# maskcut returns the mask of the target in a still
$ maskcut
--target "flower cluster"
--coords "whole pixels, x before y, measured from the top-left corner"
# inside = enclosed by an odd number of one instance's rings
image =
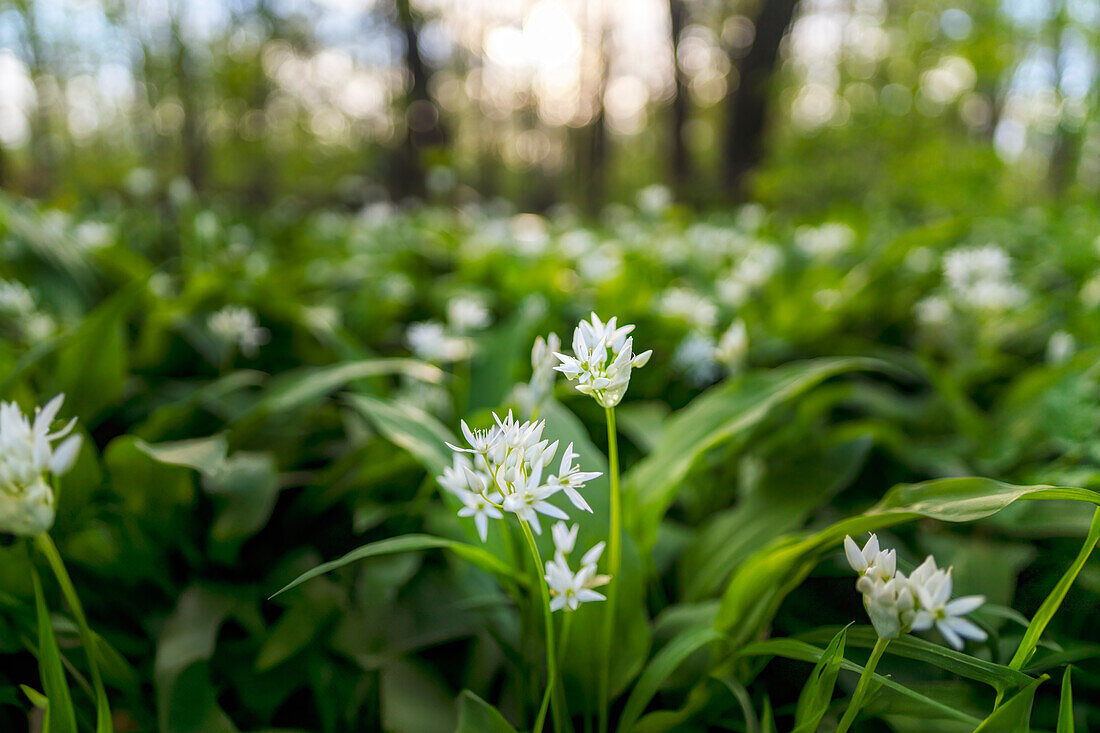
[[[1018,307],[1027,301],[1028,293],[1012,280],[1012,259],[1000,248],[993,245],[976,248],[958,247],[943,257],[943,274],[952,295],[963,306],[983,311],[1003,311]]]
[[[602,407],[612,408],[620,402],[629,384],[632,369],[643,367],[648,361],[653,351],[646,351],[637,355],[633,354],[632,341],[628,334],[635,329],[633,325],[618,327],[614,316],[606,323],[602,322],[596,314],[592,312],[590,321],[581,321],[574,331],[572,346],[575,355],[571,357],[558,353],[554,354],[562,363],[555,368],[566,375],[569,380],[577,382],[576,387],[579,392],[593,396]]]
[[[542,336],[537,337],[533,346],[531,355],[532,375],[529,384],[519,385],[517,389],[518,400],[527,413],[531,414],[547,399],[553,394],[555,378],[555,366],[559,363],[554,354],[561,350],[561,339],[555,334],[551,332],[545,340]]]
[[[488,518],[501,518],[506,511],[529,523],[536,533],[542,534],[538,514],[560,519],[568,519],[568,514],[547,500],[562,491],[577,509],[592,511],[580,492],[586,482],[599,476],[599,472],[583,472],[573,462],[576,457],[572,442],[564,450],[556,474],[548,475],[545,469],[554,459],[559,444],[541,438],[546,421],[518,423],[510,412],[503,420],[494,413],[495,425],[487,430],[473,430],[462,420],[461,427],[469,448],[446,444],[455,452],[454,461],[438,479],[441,486],[456,495],[464,505],[458,515],[473,518],[482,540],[487,539]]]
[[[32,422],[13,401],[0,403],[0,531],[23,536],[34,536],[46,531],[52,526],[55,514],[54,495],[49,478],[62,475],[72,467],[77,457],[81,443],[80,435],[69,435],[76,423],[75,418],[57,432],[51,432],[50,428],[62,405],[64,395],[58,395],[37,411]],[[55,447],[52,442],[65,438]]]
[[[928,630],[934,626],[955,649],[963,649],[964,639],[983,641],[987,633],[963,616],[982,606],[985,597],[976,595],[951,600],[952,584],[951,569],[940,569],[931,555],[908,576],[896,569],[896,554],[894,550],[881,550],[876,536],[872,534],[862,550],[849,535],[844,540],[845,554],[850,565],[860,575],[855,587],[863,596],[864,605],[879,638],[891,639],[912,631]]]
[[[576,610],[583,602],[606,600],[605,596],[592,589],[607,584],[610,580],[610,576],[597,574],[597,564],[605,546],[604,542],[600,541],[582,556],[580,569],[575,573],[570,569],[566,557],[572,552],[576,542],[579,527],[575,524],[569,527],[563,522],[559,521],[551,528],[555,549],[554,559],[547,562],[545,577],[551,594],[550,611],[565,609]]]
[[[212,334],[226,347],[237,347],[246,358],[253,358],[257,355],[259,347],[267,343],[270,337],[268,329],[259,326],[255,312],[243,306],[228,305],[209,316],[208,327]]]

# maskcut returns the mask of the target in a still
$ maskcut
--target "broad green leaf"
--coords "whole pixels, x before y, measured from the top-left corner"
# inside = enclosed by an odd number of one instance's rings
[[[821,648],[800,640],[791,638],[780,638],[749,644],[737,652],[738,656],[775,656],[809,662],[819,662],[826,652]],[[982,722],[976,718],[908,688],[879,673],[875,673],[874,679],[884,687],[926,706],[943,716],[955,719],[975,726]],[[863,666],[845,659],[840,662],[843,669],[862,674]],[[887,650],[891,649],[898,640],[893,640]]]
[[[1072,667],[1067,665],[1062,680],[1060,696],[1059,715],[1057,724],[1056,733],[1074,733],[1073,706],[1073,701],[1071,681],[1071,673]]]
[[[794,733],[815,733],[831,702],[836,680],[843,662],[846,628],[840,630],[832,639],[815,665],[799,696],[796,708]]]
[[[819,532],[793,534],[780,537],[758,551],[737,569],[727,585],[714,625],[721,631],[731,632],[735,644],[746,642],[767,624],[784,598],[810,573],[821,553],[838,545],[846,534],[854,535],[896,525],[924,517],[953,522],[966,522],[990,516],[1017,500],[1071,500],[1100,505],[1100,493],[1080,488],[1045,486],[1017,486],[982,478],[954,478],[934,480],[918,484],[902,484],[891,489],[878,504],[862,514],[842,520]]]
[[[912,635],[892,639],[885,653],[931,664],[959,676],[987,684],[998,690],[1020,687],[1031,682],[1032,678],[1017,670],[972,656]],[[847,641],[852,647],[873,648],[878,637],[871,626],[857,626],[849,629]],[[833,631],[829,628],[821,628],[800,637],[809,641],[825,641]]]
[[[458,722],[454,733],[516,733],[516,729],[510,724],[498,710],[469,690],[463,690],[458,699]]]
[[[1032,704],[1037,687],[1047,679],[1048,675],[1042,675],[997,708],[976,728],[974,733],[1028,733]]]
[[[711,628],[695,628],[684,632],[673,639],[655,655],[645,667],[634,686],[624,708],[617,727],[618,731],[625,733],[631,729],[653,697],[657,694],[661,684],[672,672],[694,652],[709,643],[721,640],[723,636]]]
[[[472,412],[480,409],[497,407],[504,400],[517,381],[526,379],[530,372],[530,356],[533,339],[533,329],[545,309],[537,298],[528,298],[523,301],[507,321],[493,328],[481,337],[471,365],[469,391],[466,409]]]
[[[34,588],[37,630],[38,628],[38,661],[44,695],[49,700],[50,726],[47,733],[76,733],[77,729],[74,709],[60,653],[47,607],[41,582],[37,570],[32,569],[32,580]]]
[[[371,543],[360,547],[335,560],[323,564],[303,574],[271,596],[273,598],[313,578],[362,559],[397,553],[439,548],[448,549],[460,557],[489,572],[520,582],[525,582],[515,571],[495,556],[482,548],[453,540],[427,535],[411,534]]]
[[[797,397],[829,378],[845,372],[885,368],[886,363],[867,359],[845,358],[841,359],[821,359],[791,364],[767,371],[749,373],[715,386],[674,414],[666,423],[657,449],[630,470],[624,478],[624,497],[630,498],[625,507],[625,518],[644,548],[652,548],[657,526],[673,502],[680,483],[701,456],[721,443],[742,437],[768,417],[777,407]]]
[[[262,398],[242,417],[242,421],[257,419],[279,413],[295,410],[321,399],[355,381],[373,376],[399,374],[435,384],[443,381],[445,375],[439,368],[416,360],[400,358],[375,358],[316,367],[311,366],[303,367],[278,375],[265,387]]]
[[[183,592],[174,611],[164,624],[157,643],[155,671],[159,728],[163,733],[236,733],[236,727],[219,705],[210,677],[208,663],[213,655],[219,629],[238,603],[229,593],[194,585]]]
[[[1075,559],[1043,602],[1028,626],[1018,647],[1009,664],[1013,669],[1022,669],[1032,656],[1044,630],[1057,612],[1070,588],[1100,539],[1100,509],[1096,509],[1088,534],[1082,547]]]
[[[224,433],[207,437],[151,444],[138,440],[134,442],[136,446],[151,457],[163,463],[187,467],[205,474],[211,474],[220,470],[226,461],[228,450],[228,444]]]
[[[455,445],[458,441],[452,433],[435,418],[422,410],[412,406],[395,404],[370,396],[356,394],[347,396],[347,403],[371,422],[380,433],[393,443],[408,451],[424,465],[432,476],[440,475],[453,461],[452,452],[444,443],[449,442]]]

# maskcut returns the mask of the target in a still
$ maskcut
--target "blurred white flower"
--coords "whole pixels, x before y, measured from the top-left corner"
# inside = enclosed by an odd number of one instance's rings
[[[691,331],[678,345],[673,353],[672,364],[675,369],[684,374],[687,379],[693,386],[700,387],[711,384],[721,376],[721,369],[716,360],[716,344],[713,338],[697,331]]]
[[[537,337],[533,346],[531,355],[532,373],[531,379],[527,385],[520,385],[519,394],[519,400],[528,414],[532,413],[548,398],[552,395],[556,376],[554,368],[558,363],[555,353],[560,351],[562,347],[560,338],[552,332],[544,340],[542,336]]]
[[[1024,289],[1012,281],[1012,260],[1000,247],[989,245],[980,248],[960,247],[947,253],[943,259],[943,272],[951,293],[960,304],[983,311],[1001,311],[1018,307],[1027,301],[1028,295]]]
[[[621,400],[629,384],[632,369],[642,367],[648,362],[652,352],[648,351],[635,355],[632,346],[632,338],[627,337],[635,326],[617,327],[617,319],[613,316],[606,324],[593,312],[590,321],[581,321],[575,330],[572,343],[574,356],[566,356],[560,353],[554,354],[562,363],[555,369],[565,374],[570,381],[575,381],[577,390],[594,397],[601,406],[608,408],[616,406]]]
[[[15,317],[27,315],[35,311],[36,307],[34,296],[28,288],[18,281],[0,280],[0,313]]]
[[[418,358],[432,362],[452,362],[461,360],[469,356],[471,349],[469,342],[465,339],[449,335],[443,325],[437,321],[426,321],[409,324],[406,333],[406,340],[410,349]]]
[[[242,306],[228,305],[209,316],[208,327],[212,334],[225,345],[238,347],[243,355],[248,358],[253,358],[257,355],[259,347],[269,342],[270,334],[268,330],[258,325],[256,314],[250,309]]]
[[[448,324],[459,333],[463,333],[482,329],[489,325],[491,318],[490,312],[479,298],[472,296],[462,296],[451,299],[447,305]]]
[[[929,296],[915,303],[913,310],[919,325],[930,328],[938,328],[946,325],[950,322],[952,314],[951,304],[945,298],[938,296]]]
[[[70,435],[76,423],[75,417],[60,430],[51,433],[50,428],[61,407],[64,397],[60,393],[35,413],[33,423],[14,402],[0,403],[0,530],[22,536],[33,536],[46,531],[52,526],[55,516],[54,495],[50,480],[67,472],[75,463],[81,444],[80,435]],[[60,439],[60,445],[52,445]]]
[[[1049,338],[1046,351],[1046,362],[1055,366],[1059,366],[1065,363],[1073,356],[1076,351],[1077,347],[1076,341],[1072,335],[1064,330],[1060,330],[1053,333]]]
[[[849,250],[855,240],[855,231],[845,223],[831,222],[816,227],[804,226],[798,227],[794,234],[795,244],[804,254],[813,259],[829,259],[837,256]]]
[[[673,195],[671,189],[661,184],[653,184],[640,190],[637,195],[637,204],[640,211],[650,215],[658,215],[664,212],[673,202]]]
[[[713,327],[717,319],[718,311],[717,305],[698,293],[684,288],[671,288],[663,292],[658,301],[657,309],[665,317],[683,320],[693,327],[705,330]]]
[[[749,341],[747,326],[742,319],[736,318],[719,338],[714,357],[717,361],[732,371],[738,370],[743,364],[748,351]]]

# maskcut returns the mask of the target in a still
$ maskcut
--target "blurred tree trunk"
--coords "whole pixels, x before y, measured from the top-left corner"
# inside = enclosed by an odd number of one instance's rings
[[[182,110],[181,142],[184,172],[192,187],[197,194],[204,190],[207,169],[206,164],[206,149],[196,84],[193,60],[185,42],[178,12],[173,12],[171,18],[171,34],[173,42],[172,66],[176,81],[177,92]]]
[[[608,134],[605,101],[609,72],[606,49],[608,32],[605,26],[600,31],[600,41],[597,52],[597,76],[592,97],[595,111],[591,121],[585,126],[582,140],[585,147],[585,165],[581,166],[582,188],[585,197],[584,206],[589,213],[595,214],[601,209],[605,201],[608,160]]]
[[[429,85],[431,74],[423,59],[420,47],[420,21],[413,9],[410,0],[394,0],[398,25],[405,39],[404,61],[410,84],[406,96],[405,116],[406,120],[406,135],[398,157],[394,190],[401,195],[414,195],[421,196],[426,192],[424,163],[421,152],[426,148],[444,146],[447,138],[438,107],[431,99]]]
[[[28,67],[36,98],[29,122],[30,148],[32,158],[30,179],[26,191],[33,196],[47,196],[52,189],[55,164],[55,153],[53,145],[49,104],[51,96],[47,91],[45,83],[45,54],[33,7],[27,0],[15,0],[15,4],[24,22]]]
[[[685,128],[688,116],[688,101],[685,75],[680,67],[678,56],[680,38],[686,22],[686,9],[684,0],[669,0],[669,7],[672,55],[674,75],[674,92],[671,104],[670,135],[672,140],[670,166],[671,179],[677,198],[684,198],[686,186],[691,177],[689,153],[686,145]]]
[[[755,32],[751,47],[742,59],[731,59],[731,66],[739,72],[739,84],[727,94],[727,120],[723,172],[725,186],[732,195],[739,197],[743,195],[744,178],[761,160],[770,83],[777,64],[780,45],[794,16],[799,0],[761,0],[761,6],[754,23]]]

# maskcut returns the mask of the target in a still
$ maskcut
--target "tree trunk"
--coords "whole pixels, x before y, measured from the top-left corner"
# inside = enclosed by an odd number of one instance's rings
[[[178,15],[173,15],[171,22],[171,29],[174,45],[172,63],[176,79],[177,91],[183,113],[181,132],[181,143],[184,172],[196,194],[200,194],[204,189],[206,174],[206,149],[204,137],[201,127],[201,112],[195,86],[195,77],[192,59],[185,43]]]
[[[23,18],[26,31],[26,46],[29,73],[35,90],[36,101],[30,117],[30,131],[31,171],[27,192],[33,196],[47,196],[52,189],[55,161],[48,96],[43,82],[45,75],[45,55],[34,12],[33,5],[29,5],[25,0],[17,0],[16,4]]]
[[[678,198],[683,198],[687,184],[690,179],[690,161],[684,131],[688,116],[688,102],[685,76],[678,62],[679,39],[686,22],[686,9],[684,0],[669,0],[671,43],[675,87],[671,103],[670,134],[672,143],[671,148],[670,171],[673,188]]]
[[[430,72],[423,59],[420,49],[419,24],[409,0],[394,0],[397,21],[405,40],[404,60],[410,81],[405,107],[406,135],[398,156],[394,189],[400,194],[422,196],[425,192],[425,173],[421,153],[424,148],[444,145],[447,141],[438,106],[431,99],[429,90]]]
[[[727,97],[727,121],[724,174],[726,188],[733,196],[742,197],[745,177],[761,159],[770,83],[776,67],[780,45],[793,18],[799,0],[764,0],[755,22],[755,35],[748,52],[742,60],[731,59],[731,65],[739,71],[740,83],[735,90],[731,89]]]

